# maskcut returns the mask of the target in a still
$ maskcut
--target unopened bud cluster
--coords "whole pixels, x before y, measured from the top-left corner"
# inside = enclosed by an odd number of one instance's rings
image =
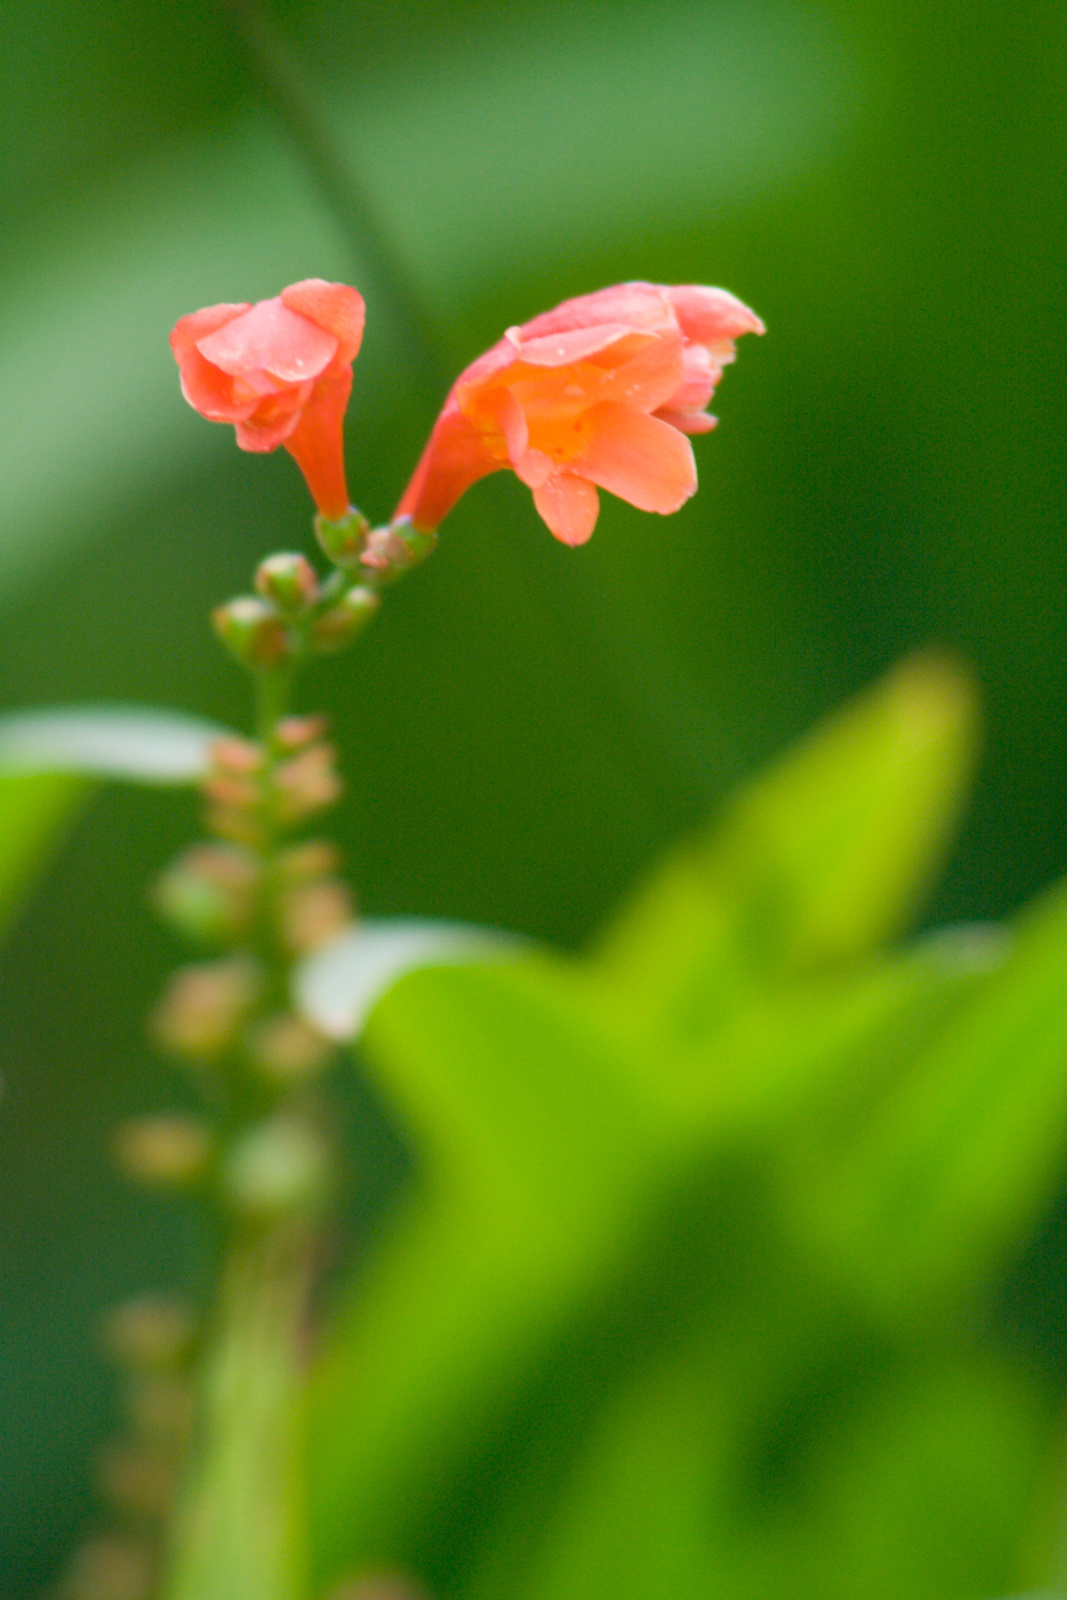
[[[421,563],[435,547],[437,535],[416,530],[407,516],[375,529],[362,514],[353,509],[342,519],[315,518],[316,537],[335,570],[323,581],[303,554],[281,551],[262,560],[254,576],[254,594],[240,596],[217,608],[212,617],[216,632],[240,663],[255,670],[271,670],[309,656],[342,650],[361,633],[380,606],[379,590]]]
[[[320,718],[286,718],[276,728],[270,752],[261,744],[236,738],[217,740],[211,751],[212,765],[200,788],[209,808],[205,819],[209,832],[231,845],[243,847],[243,852],[192,853],[177,864],[178,879],[164,877],[157,900],[166,917],[183,904],[196,905],[204,898],[218,903],[220,927],[227,917],[238,924],[246,906],[259,903],[262,851],[278,834],[288,832],[336,802],[342,792],[334,747],[320,738],[327,724]]]
[[[374,615],[380,599],[366,583],[355,584],[340,571],[321,583],[312,565],[300,554],[284,552],[267,557],[258,567],[254,579],[256,594],[240,596],[215,609],[212,620],[217,633],[241,665],[260,670],[276,668],[309,656],[339,650],[355,639]]]
[[[365,517],[353,509],[345,518],[333,522],[320,515],[315,520],[315,532],[321,547],[331,562],[352,580],[357,579],[374,590],[391,583],[426,559],[436,546],[436,533],[417,530],[407,515],[379,528],[372,528]]]
[[[209,1107],[235,1093],[253,1106],[249,1122],[230,1128],[222,1141],[208,1119],[179,1112],[131,1119],[119,1126],[114,1139],[115,1156],[125,1173],[154,1188],[213,1192],[251,1217],[265,1219],[276,1208],[310,1206],[325,1189],[326,1157],[298,1119],[284,1118],[285,1105],[321,1073],[332,1056],[332,1045],[290,1006],[285,977],[292,962],[337,936],[353,916],[350,892],[337,874],[338,852],[325,840],[292,838],[297,829],[337,799],[342,788],[322,717],[287,717],[275,726],[268,744],[231,737],[216,741],[201,788],[211,840],[190,847],[163,873],[154,891],[155,906],[178,933],[214,954],[174,971],[150,1019],[157,1043],[191,1069]],[[286,567],[281,576],[300,584],[299,570]]]

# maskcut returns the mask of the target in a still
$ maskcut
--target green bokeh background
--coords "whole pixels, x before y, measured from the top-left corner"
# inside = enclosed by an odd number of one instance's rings
[[[571,553],[549,539],[520,484],[502,475],[477,486],[448,522],[437,556],[397,592],[357,654],[318,669],[307,697],[332,712],[350,787],[338,825],[365,910],[495,922],[567,946],[579,944],[654,852],[712,809],[730,782],[912,646],[939,642],[973,663],[986,701],[987,747],[975,803],[929,920],[995,918],[1067,868],[1064,486],[1064,13],[1048,4],[756,0],[438,5],[275,3],[266,22],[290,81],[350,188],[345,213],[271,96],[249,46],[249,14],[200,1],[76,0],[44,7],[10,0],[0,61],[0,406],[0,690],[4,708],[103,699],[174,705],[241,725],[245,686],[206,632],[207,608],[246,583],[258,555],[306,536],[307,497],[288,457],[247,457],[182,405],[165,335],[179,314],[215,301],[260,298],[311,274],[359,283],[369,304],[348,435],[351,491],[373,518],[391,512],[451,377],[510,323],[624,277],[722,283],[765,317],[766,340],[746,340],[717,397],[720,432],[697,443],[701,494],[669,521],[606,500],[593,544]],[[143,883],[196,823],[189,799],[112,791],[92,804],[5,951],[0,1332],[5,1346],[1,1592],[15,1600],[46,1582],[91,1512],[87,1454],[109,1420],[109,1379],[90,1349],[94,1317],[112,1298],[167,1278],[173,1250],[197,1257],[179,1217],[141,1202],[107,1173],[106,1135],[118,1112],[154,1107],[181,1088],[147,1053],[140,1021],[176,952],[144,908]],[[1052,1367],[1062,1362],[1055,1221],[1019,1273],[1013,1319]]]

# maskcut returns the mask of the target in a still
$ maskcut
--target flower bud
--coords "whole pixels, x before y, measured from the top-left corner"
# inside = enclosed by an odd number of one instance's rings
[[[174,1446],[186,1442],[192,1432],[196,1409],[196,1398],[192,1385],[178,1377],[164,1374],[139,1374],[130,1381],[124,1396],[124,1404],[132,1429],[141,1437],[152,1439]]]
[[[415,530],[410,518],[405,516],[388,525],[375,529],[368,535],[360,564],[372,571],[377,585],[393,581],[409,569],[421,563],[436,548],[437,536],[435,531]]]
[[[254,919],[260,868],[255,856],[247,850],[225,845],[197,845],[188,850],[163,873],[154,890],[155,904],[169,925],[188,937],[206,944],[231,944],[247,934]]]
[[[361,586],[349,589],[337,603],[315,618],[309,630],[309,642],[314,649],[324,653],[343,649],[361,633],[380,606],[380,597],[370,589]]]
[[[279,1085],[295,1083],[307,1079],[324,1067],[332,1055],[334,1045],[309,1023],[291,1013],[268,1018],[255,1029],[248,1042],[249,1055],[266,1078]]]
[[[296,752],[323,736],[329,728],[329,718],[323,715],[312,715],[308,716],[292,716],[281,719],[274,731],[274,737],[278,745],[286,751]]]
[[[323,551],[335,565],[344,566],[358,563],[370,525],[366,517],[350,506],[347,516],[337,520],[330,520],[320,515],[315,518],[314,525],[316,536]]]
[[[357,1579],[346,1579],[337,1587],[328,1592],[326,1600],[429,1600],[427,1592],[403,1574],[387,1572],[367,1575]]]
[[[277,665],[292,654],[292,647],[283,621],[276,611],[262,599],[251,596],[241,596],[215,609],[211,620],[218,635],[241,665],[259,669]]]
[[[174,1367],[186,1357],[195,1332],[195,1317],[189,1302],[172,1295],[157,1294],[143,1296],[122,1303],[109,1313],[102,1328],[102,1344],[113,1361],[140,1372],[156,1372]]]
[[[258,976],[250,961],[236,957],[212,963],[193,964],[175,971],[151,1018],[154,1036],[162,1046],[180,1056],[209,1058],[220,1055],[235,1041],[240,1024],[256,993]]]
[[[251,1219],[266,1219],[316,1208],[326,1193],[328,1170],[327,1152],[321,1138],[303,1123],[281,1115],[253,1126],[236,1141],[223,1170],[223,1191],[238,1210]]]
[[[275,871],[279,880],[287,886],[301,885],[311,880],[321,878],[337,870],[340,863],[340,851],[331,841],[312,839],[294,845],[279,853],[275,863]]]
[[[278,767],[274,775],[276,816],[281,823],[291,825],[336,802],[342,791],[341,780],[334,766],[335,754],[333,747],[324,743],[311,746]]]
[[[205,830],[221,840],[257,851],[262,849],[267,839],[267,831],[261,819],[248,806],[219,803],[208,808],[203,817]]]
[[[213,741],[208,748],[213,773],[236,777],[246,777],[261,771],[265,758],[262,746],[252,741],[235,736],[227,736]]]
[[[222,773],[205,777],[200,786],[202,795],[217,806],[241,812],[253,811],[262,797],[259,785],[254,779],[233,777]]]
[[[286,613],[296,615],[306,610],[314,600],[318,591],[318,578],[313,568],[303,555],[290,552],[279,552],[264,559],[257,568],[254,580],[256,590],[262,598]]]
[[[327,943],[338,935],[352,919],[353,909],[350,891],[341,880],[331,878],[290,889],[279,897],[279,929],[282,941],[292,955],[305,955]]]
[[[196,1182],[205,1172],[211,1150],[211,1138],[208,1130],[199,1119],[180,1114],[131,1118],[120,1124],[113,1137],[113,1150],[118,1164],[127,1175],[153,1185],[165,1188],[186,1187]]]

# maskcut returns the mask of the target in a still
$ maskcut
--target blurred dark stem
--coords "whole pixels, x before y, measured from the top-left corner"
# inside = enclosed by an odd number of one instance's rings
[[[425,387],[433,402],[443,397],[451,378],[419,295],[393,243],[349,161],[340,155],[318,110],[305,73],[291,46],[280,39],[265,7],[256,0],[221,0],[250,62],[259,91],[281,120],[326,204],[337,221],[351,249],[370,268],[379,292],[388,298],[387,312],[395,324],[417,383]]]

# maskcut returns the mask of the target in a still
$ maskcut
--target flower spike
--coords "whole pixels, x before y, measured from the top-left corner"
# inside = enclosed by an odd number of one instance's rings
[[[432,531],[474,481],[508,467],[533,491],[535,506],[552,533],[565,544],[580,545],[590,538],[598,515],[598,487],[641,509],[665,514],[677,510],[697,489],[696,467],[687,435],[708,431],[716,422],[705,411],[724,367],[735,359],[734,340],[745,332],[763,333],[761,319],[727,291],[700,286],[661,286],[635,281],[574,299],[520,327],[510,328],[499,342],[464,371],[454,385],[393,519],[408,515],[416,530]]]
[[[284,289],[279,296],[258,303],[220,304],[180,318],[169,339],[181,373],[182,391],[187,401],[206,418],[235,424],[238,446],[247,451],[268,452],[283,444],[299,465],[321,515],[338,520],[349,512],[342,441],[343,418],[352,384],[351,365],[361,345],[365,310],[361,294],[347,286],[310,278]]]

